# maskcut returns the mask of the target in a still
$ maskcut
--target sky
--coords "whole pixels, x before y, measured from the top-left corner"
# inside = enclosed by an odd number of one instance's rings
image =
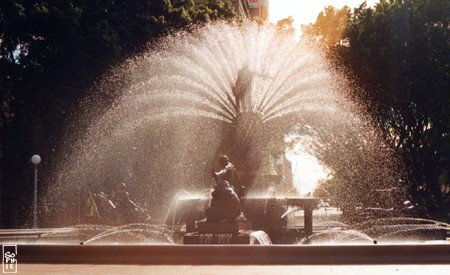
[[[276,23],[278,20],[292,16],[294,20],[294,26],[298,34],[301,24],[307,24],[311,23],[315,21],[319,12],[323,10],[327,6],[331,5],[337,8],[342,8],[345,4],[351,8],[357,7],[365,0],[269,0],[269,18],[270,22]],[[367,5],[372,5],[377,2],[380,2],[377,0],[367,0]]]

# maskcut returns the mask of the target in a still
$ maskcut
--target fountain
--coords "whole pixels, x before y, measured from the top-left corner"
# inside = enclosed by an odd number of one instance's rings
[[[148,52],[130,59],[107,75],[95,88],[94,96],[82,103],[79,114],[68,126],[68,135],[53,168],[45,198],[39,208],[47,210],[39,216],[47,218],[39,225],[53,228],[0,230],[0,238],[4,243],[19,244],[19,263],[75,264],[107,264],[111,266],[124,264],[245,265],[290,264],[329,265],[354,264],[448,264],[450,246],[434,242],[444,242],[448,232],[448,224],[405,216],[397,201],[404,201],[401,185],[401,166],[365,117],[364,112],[349,96],[349,86],[311,46],[293,40],[290,36],[279,34],[275,28],[248,23],[234,24],[219,22],[169,36],[150,46]],[[281,188],[279,180],[288,169],[277,169],[285,163],[285,136],[297,137],[303,148],[329,169],[334,183],[342,187],[331,193],[335,210],[320,209],[320,222],[312,223],[313,213],[319,203],[317,199],[299,197],[288,192],[291,186]],[[242,210],[251,222],[251,228],[231,223],[213,229],[197,221],[203,219],[213,184],[210,172],[217,155],[228,154],[240,173],[248,195],[242,199]],[[138,209],[146,209],[132,221],[117,220],[114,197],[118,186],[123,186]],[[87,201],[93,217],[82,216]],[[342,213],[350,213],[346,220],[337,219]],[[410,243],[403,245],[395,242],[406,240]],[[265,244],[256,246],[227,244]]]
[[[257,226],[256,230],[265,230],[280,243],[299,243],[301,237],[313,235],[312,212],[319,203],[315,199],[291,197],[283,190],[269,197],[266,189],[277,184],[269,183],[262,164],[271,156],[282,157],[286,149],[285,137],[289,135],[301,137],[303,147],[331,170],[334,178],[348,183],[344,192],[341,208],[347,209],[361,202],[377,203],[381,200],[374,190],[379,189],[397,188],[402,176],[399,162],[384,144],[358,105],[351,100],[348,82],[331,68],[324,58],[309,45],[294,41],[291,36],[278,33],[276,28],[249,23],[235,24],[219,22],[169,36],[150,46],[148,52],[132,58],[108,74],[94,89],[94,96],[82,103],[82,113],[70,123],[69,131],[72,136],[63,147],[70,148],[60,155],[51,177],[44,203],[50,210],[44,223],[49,227],[62,227],[87,222],[80,214],[88,192],[114,194],[117,184],[124,182],[136,201],[147,204],[152,226],[148,227],[138,223],[127,227],[110,225],[103,230],[91,228],[83,241],[89,243],[104,240],[120,241],[120,237],[143,241],[158,240],[162,243],[175,243],[181,238],[174,232],[186,225],[186,231],[196,230],[195,222],[201,218],[198,210],[206,208],[209,191],[199,195],[204,190],[213,187],[209,172],[219,154],[228,154],[238,170],[248,191],[247,197],[243,199],[243,209]],[[291,234],[285,231],[288,221],[271,220],[270,213],[279,213],[280,218],[284,211],[295,208],[305,211],[304,233],[290,237],[274,235]],[[227,231],[219,236],[202,235],[202,243],[209,243],[216,236],[215,243],[229,243],[232,239]],[[185,212],[188,217],[179,218],[176,213],[169,213],[169,206],[176,212],[191,207],[196,210]],[[363,233],[357,234],[353,231],[348,235],[366,241],[371,239]],[[280,221],[282,230],[267,228]],[[171,200],[181,190],[189,190],[176,200]],[[353,190],[358,190],[362,197],[353,196]],[[323,234],[319,237],[308,239],[305,243],[322,238]],[[264,235],[257,233],[255,238],[265,239]]]

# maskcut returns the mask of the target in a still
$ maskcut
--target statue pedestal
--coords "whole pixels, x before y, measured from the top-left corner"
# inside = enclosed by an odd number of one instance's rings
[[[246,222],[226,223],[215,223],[199,222],[197,223],[198,233],[203,234],[223,234],[230,233],[235,234],[240,232],[238,231],[247,231],[251,230],[251,223],[247,221]]]
[[[210,245],[227,244],[247,244],[245,245],[251,244],[250,237],[249,233],[227,234],[208,234],[190,233],[186,233],[183,238],[183,244],[198,245],[207,245],[212,244]]]
[[[200,245],[211,244],[251,244],[250,232],[251,228],[251,222],[229,223],[217,223],[197,222],[198,232],[190,233],[186,233],[183,238],[183,244],[196,244]]]

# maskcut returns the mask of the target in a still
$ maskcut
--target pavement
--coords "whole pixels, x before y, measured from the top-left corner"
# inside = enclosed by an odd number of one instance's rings
[[[208,266],[186,265],[177,266],[163,265],[100,265],[78,264],[18,264],[18,274],[82,274],[87,275],[112,274],[161,274],[165,275],[176,274],[188,275],[190,274],[213,275],[248,274],[253,275],[262,274],[266,275],[274,274],[279,275],[284,274],[307,275],[341,275],[356,274],[373,275],[389,274],[404,275],[446,275],[450,274],[450,265],[335,265],[328,266],[300,265],[288,266],[284,265],[266,266],[247,265],[237,266],[228,266],[220,265]]]

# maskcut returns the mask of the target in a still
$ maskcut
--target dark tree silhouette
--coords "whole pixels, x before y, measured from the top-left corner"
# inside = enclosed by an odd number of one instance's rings
[[[449,202],[450,138],[450,58],[449,29],[450,2],[443,0],[382,0],[372,8],[364,3],[347,17],[347,12],[339,12],[329,7],[319,16],[316,23],[306,27],[308,35],[320,38],[319,42],[327,41],[327,54],[345,74],[357,84],[359,88],[354,90],[354,95],[367,109],[377,127],[382,130],[385,139],[402,159],[407,171],[409,193],[416,202],[425,205],[433,216],[445,217],[450,208]],[[341,32],[341,24],[332,24],[336,22],[346,22],[345,31]],[[337,14],[341,14],[340,19],[335,18]],[[341,37],[335,35],[342,32]]]
[[[166,34],[191,25],[208,22],[212,20],[234,20],[237,16],[230,1],[215,0],[196,5],[193,1],[148,0],[144,1],[136,0],[119,1],[107,0],[1,0],[0,5],[0,102],[1,118],[0,123],[1,143],[0,147],[1,167],[1,179],[2,227],[18,227],[29,221],[26,217],[30,212],[32,197],[32,185],[30,157],[34,152],[42,155],[43,161],[41,165],[44,169],[50,165],[52,155],[59,143],[69,113],[73,113],[80,101],[88,95],[89,88],[109,70],[129,57],[145,50],[148,43]]]

